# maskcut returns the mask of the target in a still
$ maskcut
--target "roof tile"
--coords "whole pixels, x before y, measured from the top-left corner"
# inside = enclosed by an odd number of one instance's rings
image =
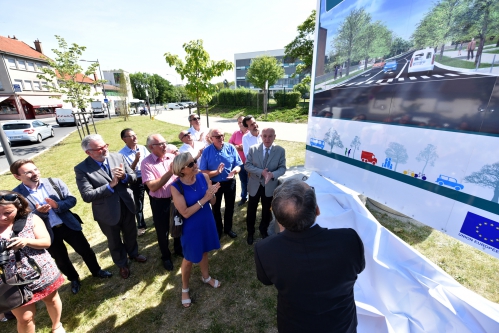
[[[25,43],[21,41],[6,37],[0,35],[0,51],[33,58],[40,59],[42,58],[43,54],[37,51]]]

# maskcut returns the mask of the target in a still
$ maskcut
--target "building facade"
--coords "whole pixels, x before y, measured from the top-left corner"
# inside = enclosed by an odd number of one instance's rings
[[[296,72],[296,66],[303,62],[285,57],[285,49],[278,49],[276,50],[260,51],[244,53],[238,53],[234,55],[235,73],[235,79],[236,87],[243,87],[251,89],[260,89],[254,87],[246,78],[246,74],[250,66],[252,59],[266,55],[275,57],[283,68],[285,73],[283,77],[277,81],[274,85],[269,87],[269,90],[275,90],[292,89],[295,85],[299,83],[301,79],[297,77],[293,78],[291,76]]]
[[[60,95],[48,91],[46,85],[56,85],[57,82],[47,82],[38,78],[37,75],[42,74],[42,68],[48,66],[47,61],[43,59],[43,54],[41,44],[38,40],[34,42],[34,48],[19,40],[14,37],[0,37],[0,120],[8,120],[29,119],[54,117],[55,112],[55,108],[64,106]]]

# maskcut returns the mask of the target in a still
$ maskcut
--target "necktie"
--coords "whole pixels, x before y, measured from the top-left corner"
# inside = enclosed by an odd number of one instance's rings
[[[108,166],[104,163],[102,163],[102,168],[111,178],[111,176]]]
[[[263,168],[266,168],[267,163],[269,156],[269,148],[265,148],[265,154],[263,162]]]

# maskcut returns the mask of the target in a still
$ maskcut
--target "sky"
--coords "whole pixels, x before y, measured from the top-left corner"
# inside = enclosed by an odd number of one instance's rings
[[[5,37],[11,35],[33,47],[36,39],[41,41],[44,54],[53,58],[52,49],[57,48],[56,35],[63,37],[68,42],[88,47],[81,58],[88,60],[99,60],[102,70],[122,69],[131,73],[142,72],[161,75],[173,84],[181,83],[180,76],[166,64],[163,54],[167,52],[179,55],[183,59],[185,55],[182,45],[192,40],[201,39],[212,60],[227,60],[234,63],[234,53],[281,49],[297,36],[297,26],[303,22],[317,6],[317,0],[256,0],[246,1],[224,0],[193,0],[189,1],[167,0],[89,0],[83,1],[49,0],[42,3],[34,0],[25,0],[21,4],[11,1],[3,1],[2,6],[2,19],[0,23],[0,35]],[[230,71],[212,81],[234,80],[234,71]]]

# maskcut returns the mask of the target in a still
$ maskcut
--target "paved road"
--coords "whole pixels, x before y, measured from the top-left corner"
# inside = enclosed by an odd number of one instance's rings
[[[271,127],[275,129],[276,133],[276,138],[280,140],[299,142],[306,142],[307,128],[307,124],[294,124],[274,122],[265,122],[261,121],[258,122],[260,130],[266,127]],[[188,117],[189,113],[188,109],[182,110],[162,110],[160,114],[156,115],[155,118],[168,123],[189,127]],[[237,119],[231,119],[209,116],[209,128],[218,128],[227,133],[232,133],[238,129]],[[201,114],[201,124],[205,127],[207,126],[206,117],[203,110]],[[228,141],[229,137],[225,139]]]
[[[54,137],[43,140],[42,143],[34,143],[28,142],[12,143],[12,152],[15,159],[24,158],[32,158],[38,154],[48,149],[59,142],[64,138],[71,133],[76,130],[76,126],[71,126],[59,127],[56,122],[54,118],[48,118],[40,120],[44,122],[52,125],[55,133]],[[9,165],[4,153],[0,154],[0,174],[6,173],[9,169]],[[103,118],[95,118],[96,123]],[[91,128],[91,132],[93,131]]]

